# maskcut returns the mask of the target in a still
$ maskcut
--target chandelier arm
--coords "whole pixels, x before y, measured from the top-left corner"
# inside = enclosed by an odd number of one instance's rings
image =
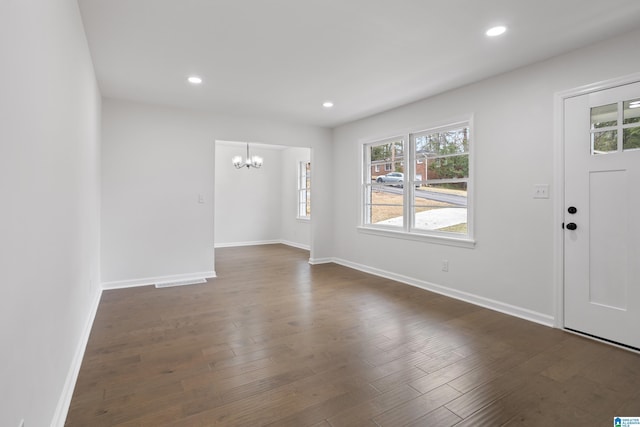
[[[246,152],[246,157],[243,162],[242,156],[236,156],[231,160],[233,160],[233,164],[236,169],[240,169],[245,167],[248,169],[252,167],[259,168],[263,165],[263,161],[261,157],[257,156],[250,157],[249,143],[247,143]]]

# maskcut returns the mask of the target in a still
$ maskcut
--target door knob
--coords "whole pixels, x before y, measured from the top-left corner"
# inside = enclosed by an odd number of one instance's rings
[[[577,213],[577,208],[573,206],[572,206],[568,208],[568,213],[573,214]]]
[[[566,228],[569,230],[575,230],[577,229],[577,225],[575,223],[571,222],[566,225]]]

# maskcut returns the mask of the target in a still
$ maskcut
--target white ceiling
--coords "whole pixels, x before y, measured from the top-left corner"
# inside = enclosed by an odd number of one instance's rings
[[[200,109],[330,127],[380,112],[574,49],[640,27],[640,0],[253,0],[79,0],[84,23],[102,96],[174,106]],[[508,33],[496,39],[484,36],[485,30],[497,24],[508,25]],[[185,81],[190,74],[197,74],[205,80],[201,86],[192,86]],[[336,107],[325,110],[321,105],[324,100],[332,100]]]

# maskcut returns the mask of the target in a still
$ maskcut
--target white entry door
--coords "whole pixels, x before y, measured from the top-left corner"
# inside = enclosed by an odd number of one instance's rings
[[[565,99],[565,145],[564,272],[564,311],[565,327],[577,331],[640,349],[640,82]]]

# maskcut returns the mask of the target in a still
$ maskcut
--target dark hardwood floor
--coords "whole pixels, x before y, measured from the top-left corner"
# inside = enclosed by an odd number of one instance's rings
[[[340,426],[613,426],[613,416],[640,416],[640,355],[334,264],[309,266],[307,252],[281,245],[216,249],[218,277],[205,284],[161,289],[150,287],[104,291],[72,400],[66,426],[84,426]]]

